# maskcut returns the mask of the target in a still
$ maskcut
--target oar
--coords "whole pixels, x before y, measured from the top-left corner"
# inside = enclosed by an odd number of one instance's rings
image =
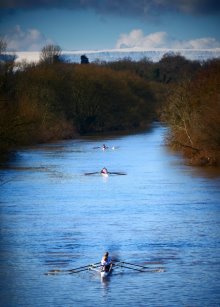
[[[83,174],[85,175],[89,175],[100,174],[100,172],[92,172],[88,173]]]
[[[115,266],[120,266],[121,267],[130,269],[135,270],[140,272],[144,272],[144,271],[139,269],[130,267],[123,264],[115,264]]]
[[[118,175],[128,175],[126,173],[122,172],[108,172],[109,174]]]
[[[127,266],[128,265],[120,264],[122,262],[119,262],[119,264],[113,264],[116,266],[118,265],[119,267],[126,268],[133,270],[135,270],[141,272],[153,272],[151,273],[156,272],[163,272],[166,271],[162,268],[152,269],[150,269],[146,267],[142,267],[142,269],[139,269]]]
[[[139,265],[135,264],[122,261],[114,261],[116,262],[129,265],[133,266],[140,267],[143,269],[148,269],[149,267]]]
[[[83,269],[77,270],[75,270],[73,269],[69,271],[69,274],[79,273],[80,272],[88,270],[91,266],[89,266]]]
[[[65,270],[53,270],[49,271],[46,273],[45,274],[47,275],[52,274],[63,273],[67,273],[71,274],[73,273],[77,273],[81,271],[86,270],[90,267],[92,266],[96,266],[100,264],[100,262],[92,264],[91,264],[84,266],[73,269]]]
[[[126,173],[122,172],[109,172],[106,174],[119,175],[128,175]],[[101,174],[101,172],[90,172],[88,173],[84,173],[84,175],[90,175]]]
[[[73,269],[69,270],[70,274],[73,273],[77,273],[85,270],[89,270],[87,269],[92,266],[96,266],[101,263],[99,262],[95,263],[86,265]]]

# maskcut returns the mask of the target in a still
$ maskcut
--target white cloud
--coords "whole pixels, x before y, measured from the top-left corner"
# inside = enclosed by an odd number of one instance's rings
[[[116,43],[116,48],[125,48],[144,49],[165,48],[176,49],[174,48],[181,49],[205,49],[220,48],[220,41],[216,40],[216,39],[211,37],[194,39],[195,40],[179,40],[171,37],[165,32],[157,32],[145,35],[141,29],[133,29],[130,33],[126,34],[125,33],[121,34],[119,38]]]
[[[194,49],[203,49],[216,48],[220,48],[220,42],[218,41],[214,38],[209,37],[207,38],[201,38],[193,40],[188,41],[189,46]]]
[[[45,37],[39,30],[35,29],[28,29],[24,31],[18,24],[17,26],[8,33],[6,34],[5,38],[7,42],[7,49],[10,51],[37,51],[42,49],[42,47],[48,44],[53,44],[52,40]]]
[[[144,36],[143,30],[139,29],[134,29],[128,34],[121,34],[116,44],[116,48],[130,48],[134,47],[147,48],[158,48],[163,47],[167,39],[167,35],[166,32],[158,32],[154,33]]]

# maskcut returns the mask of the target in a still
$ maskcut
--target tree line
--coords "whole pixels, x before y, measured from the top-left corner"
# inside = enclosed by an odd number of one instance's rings
[[[52,45],[48,45],[42,49],[39,63],[28,64],[24,62],[16,64],[13,57],[0,61],[0,151],[12,150],[18,146],[60,139],[71,138],[88,133],[141,129],[146,129],[152,121],[159,120],[164,122],[170,127],[169,144],[181,150],[191,159],[192,163],[219,164],[220,128],[219,110],[220,106],[219,95],[220,59],[204,62],[190,61],[178,54],[167,54],[159,61],[155,63],[146,58],[136,61],[126,58],[113,62],[102,62],[98,61],[90,63],[86,55],[82,55],[81,64],[67,63],[62,59],[61,47]],[[6,45],[0,43],[0,58],[5,55]]]

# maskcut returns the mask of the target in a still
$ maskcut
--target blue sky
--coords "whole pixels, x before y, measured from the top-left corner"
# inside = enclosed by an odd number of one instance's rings
[[[168,0],[50,0],[0,0],[0,34],[2,38],[6,39],[9,50],[20,51],[37,51],[47,44],[58,44],[64,50],[98,50],[103,49],[126,48],[150,49],[155,48],[190,48],[194,49],[211,48],[220,48],[220,5],[218,0],[180,0],[174,1]]]

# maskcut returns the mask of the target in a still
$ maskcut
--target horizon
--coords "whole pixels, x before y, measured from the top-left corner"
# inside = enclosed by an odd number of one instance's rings
[[[145,48],[136,47],[132,48],[114,48],[94,49],[85,49],[61,50],[61,53],[66,52],[90,52],[103,52],[110,51],[115,52],[113,51],[122,52],[132,52],[157,51],[161,51],[170,50],[170,51],[174,50],[195,51],[195,52],[202,51],[220,51],[220,47],[210,48],[196,48],[198,49],[192,48],[171,48],[167,47],[155,48]],[[41,53],[41,50],[33,50],[29,51],[27,50],[25,51],[7,51],[7,53]]]
[[[123,54],[128,57],[135,61],[139,60],[145,57],[154,62],[158,61],[167,53],[171,53],[185,57],[186,59],[203,61],[211,59],[220,58],[220,48],[202,49],[192,49],[157,48],[141,49],[133,48],[115,49],[86,50],[61,50],[61,56],[64,56],[68,62],[80,62],[80,55],[84,55],[88,56],[91,63],[97,60],[112,61],[116,61],[124,58],[120,55]],[[19,51],[17,52],[7,52],[7,54],[13,54],[16,56],[15,61],[16,62],[26,61],[27,63],[34,62],[39,62],[40,58],[41,51]]]

